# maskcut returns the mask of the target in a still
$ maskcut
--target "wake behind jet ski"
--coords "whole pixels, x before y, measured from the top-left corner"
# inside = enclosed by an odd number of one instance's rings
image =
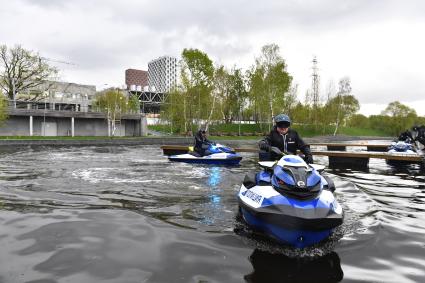
[[[242,157],[241,155],[235,152],[232,148],[228,147],[218,144],[211,143],[205,151],[209,154],[202,156],[200,154],[194,151],[190,151],[189,153],[176,155],[172,155],[168,157],[170,161],[176,161],[190,163],[194,163],[226,165],[237,165],[241,161]]]
[[[247,175],[240,189],[238,196],[239,207],[243,220],[253,229],[262,232],[279,242],[299,248],[303,248],[319,242],[330,236],[336,227],[343,223],[343,213],[342,208],[336,200],[333,194],[335,187],[333,181],[326,176],[322,176],[319,172],[323,170],[323,166],[312,164],[308,165],[301,157],[294,155],[285,155],[277,162],[258,162],[265,169],[251,177]]]

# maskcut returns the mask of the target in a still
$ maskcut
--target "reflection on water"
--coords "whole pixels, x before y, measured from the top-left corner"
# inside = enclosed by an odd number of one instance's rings
[[[223,211],[222,204],[222,190],[219,185],[221,182],[221,172],[224,167],[215,166],[211,166],[206,168],[207,175],[208,177],[207,181],[207,185],[209,188],[208,196],[209,202],[205,203],[207,213],[205,215],[202,221],[202,223],[209,225],[214,225],[217,219],[220,219],[221,211]]]
[[[255,249],[249,258],[253,268],[253,271],[249,274],[244,276],[244,278],[247,282],[254,283],[266,282],[270,283],[285,282],[338,282],[342,280],[343,276],[343,272],[341,268],[339,256],[334,252],[318,258],[301,258],[295,259],[279,254],[273,254],[256,249]]]
[[[0,151],[0,242],[2,249],[0,256],[0,282],[120,282],[242,282],[277,282],[309,282],[312,276],[319,282],[355,281],[360,282],[425,282],[425,176],[415,168],[402,169],[390,167],[384,161],[371,159],[369,170],[326,170],[336,184],[336,197],[345,210],[344,224],[335,231],[331,238],[315,246],[302,250],[276,245],[267,239],[260,239],[246,227],[241,228],[237,218],[238,205],[236,196],[245,173],[258,171],[255,154],[245,154],[240,166],[230,167],[186,164],[169,162],[157,146],[118,147],[20,148]],[[327,164],[326,158],[316,157],[318,163]]]

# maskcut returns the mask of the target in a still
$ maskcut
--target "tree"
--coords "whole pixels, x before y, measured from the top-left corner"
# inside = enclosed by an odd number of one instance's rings
[[[256,103],[259,103],[259,110],[265,114],[267,112],[266,118],[267,116],[270,123],[276,112],[281,112],[285,106],[285,98],[291,84],[292,78],[286,70],[286,63],[279,53],[279,46],[275,44],[270,44],[262,47],[262,53],[260,57],[256,59],[256,69],[252,72],[250,85],[254,90],[253,94],[255,95]]]
[[[107,116],[108,126],[108,136],[115,136],[116,126],[116,121],[121,120],[121,116],[129,110],[127,99],[121,91],[119,90],[110,89],[105,92],[102,92],[97,95],[93,104],[93,106],[102,112],[106,112]]]
[[[215,101],[215,97],[211,96],[214,71],[213,65],[207,54],[197,49],[184,49],[182,53],[181,74],[183,90],[186,94],[183,98],[183,102],[185,105],[183,114],[185,118],[185,132],[189,127],[191,131],[193,127],[193,119],[197,118],[199,127],[202,120],[203,119],[207,120],[207,126],[208,128],[210,114],[214,109]]]
[[[134,113],[139,113],[140,111],[140,102],[137,95],[133,94],[128,98],[128,110]]]
[[[391,123],[391,134],[395,135],[399,135],[403,131],[409,128],[414,124],[417,119],[417,115],[415,110],[397,101],[388,104],[388,106],[382,111],[381,115],[388,116]]]
[[[339,89],[337,95],[329,100],[325,107],[326,107],[325,111],[329,111],[328,112],[331,118],[332,117],[335,122],[335,127],[334,134],[335,136],[339,128],[340,124],[345,122],[347,118],[356,113],[360,108],[359,102],[351,93],[352,88],[351,87],[351,83],[349,77],[343,77],[339,82]]]
[[[161,108],[161,119],[164,121],[169,123],[170,127],[170,132],[173,133],[173,132],[182,133],[186,134],[187,130],[187,123],[186,118],[187,118],[185,113],[187,104],[185,102],[187,98],[187,94],[179,88],[173,88],[171,92],[167,96],[166,102]]]
[[[39,54],[28,50],[23,49],[20,45],[8,49],[6,45],[2,45],[0,48],[0,66],[2,72],[0,82],[0,86],[6,93],[9,99],[15,100],[17,93],[31,89],[44,83],[45,81],[50,79],[58,73],[57,69],[47,64]]]
[[[0,126],[8,117],[8,104],[5,96],[0,89]]]
[[[347,125],[351,127],[365,128],[369,128],[370,124],[369,123],[369,119],[365,115],[359,114],[355,114],[351,116],[347,122]]]
[[[236,118],[240,119],[241,110],[246,98],[247,98],[247,93],[245,79],[240,69],[234,68],[229,72],[221,65],[216,71],[215,75],[214,86],[214,93],[219,97],[220,103],[220,111],[225,123],[232,123]]]

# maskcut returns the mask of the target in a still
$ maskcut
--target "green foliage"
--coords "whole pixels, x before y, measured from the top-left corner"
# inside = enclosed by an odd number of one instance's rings
[[[331,135],[335,129],[330,125],[324,127],[324,129],[319,129],[313,124],[302,125],[300,124],[295,124],[292,128],[298,132],[303,137],[311,137],[323,135]],[[374,129],[357,127],[340,127],[340,134],[352,136],[388,136],[388,134],[384,131]],[[212,125],[209,130],[209,134],[212,136],[220,135],[221,136],[229,136],[234,138],[238,134],[239,124],[228,124],[222,124]],[[264,130],[266,125],[254,124],[240,124],[242,136],[250,136],[255,139],[255,138],[259,139],[268,133],[268,130]],[[166,133],[170,133],[170,125],[149,125],[150,129]]]
[[[45,61],[38,53],[24,49],[18,45],[13,48],[9,48],[5,45],[0,45],[0,66],[3,72],[0,76],[3,78],[0,82],[0,86],[6,93],[9,99],[13,99],[15,94],[31,89],[42,84],[47,80],[52,79],[57,75],[58,71],[56,68],[49,65]]]
[[[229,123],[240,118],[241,111],[245,101],[247,97],[247,92],[244,77],[240,69],[233,68],[229,73],[222,65],[216,70],[214,78],[215,90],[215,94],[218,98],[218,104],[219,112],[217,116],[223,119],[225,123]]]
[[[1,126],[8,117],[8,103],[6,99],[6,98],[0,90],[0,124]]]
[[[325,106],[326,111],[329,117],[334,121],[345,122],[349,117],[357,112],[360,108],[358,100],[352,95],[338,95],[330,100]]]
[[[408,106],[404,105],[398,101],[394,101],[396,102],[391,102],[381,114],[393,117],[403,117],[416,116],[416,111]]]
[[[309,103],[303,104],[297,100],[297,85],[291,85],[293,79],[286,70],[286,62],[279,53],[279,48],[275,43],[263,47],[260,55],[253,66],[245,74],[239,69],[234,67],[230,70],[221,65],[215,69],[207,54],[197,49],[184,49],[182,53],[181,68],[181,85],[170,93],[167,99],[167,103],[161,109],[161,117],[168,133],[182,133],[187,134],[195,131],[203,124],[210,128],[211,132],[252,133],[264,133],[269,131],[271,127],[272,117],[280,113],[287,113],[294,122],[294,126],[307,136],[333,134],[339,133],[353,135],[396,135],[401,131],[409,128],[414,124],[424,124],[425,117],[418,117],[413,110],[397,102],[391,103],[383,114],[369,117],[356,113],[360,107],[359,102],[352,93],[351,82],[348,77],[344,77],[339,80],[337,92],[330,84],[326,103],[313,106]],[[255,121],[255,126],[244,124],[234,124],[238,120]]]
[[[133,113],[139,113],[140,111],[140,102],[137,95],[133,94],[129,97],[128,102],[128,110]]]
[[[122,114],[126,113],[129,108],[127,101],[127,97],[119,90],[108,90],[105,92],[98,93],[93,103],[93,107],[99,111],[107,113],[114,117],[118,117]]]
[[[381,114],[374,117],[374,122],[370,124],[374,128],[385,128],[391,135],[398,136],[402,132],[410,128],[419,120],[415,110],[397,101],[391,102]]]
[[[213,87],[212,81],[213,83],[214,68],[212,63],[207,54],[197,49],[184,49],[182,53],[181,70],[181,74],[182,88],[178,102],[183,104],[182,112],[183,116],[183,127],[185,132],[194,127],[193,122],[195,118],[199,127],[202,120],[209,120],[210,112],[214,110],[210,108],[214,104],[212,100],[213,98],[211,94]]]
[[[288,112],[289,108],[288,102],[293,103],[293,99],[287,99],[287,93],[293,80],[286,70],[286,63],[279,53],[279,47],[275,44],[271,44],[263,46],[261,56],[256,61],[256,66],[252,68],[249,74],[249,80],[248,84],[250,88],[249,97],[253,104],[254,115],[257,122],[267,120],[271,123],[274,115],[284,112]]]
[[[129,111],[129,105],[126,96],[119,90],[107,90],[109,91],[99,93],[96,97],[93,103],[93,107],[99,111],[105,113],[107,117],[108,123],[108,135],[115,136],[116,126],[116,121],[121,119],[121,116]]]
[[[358,114],[353,114],[347,121],[347,126],[352,127],[365,128],[369,128],[370,125],[368,117],[364,116],[366,115]]]
[[[164,123],[169,123],[169,128],[167,128],[167,132],[181,133],[185,133],[188,131],[187,118],[185,114],[188,110],[189,106],[187,102],[187,94],[181,90],[175,89],[168,94],[166,104],[163,105],[161,113],[161,118]]]

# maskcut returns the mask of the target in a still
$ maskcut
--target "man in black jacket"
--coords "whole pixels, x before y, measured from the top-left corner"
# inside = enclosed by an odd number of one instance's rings
[[[215,143],[207,139],[206,135],[206,131],[203,129],[201,129],[196,133],[195,138],[194,151],[198,153],[201,156],[203,156],[211,154],[208,150],[208,148],[210,144],[214,144]]]
[[[296,154],[299,149],[305,156],[304,160],[308,163],[313,163],[313,158],[311,153],[310,148],[302,139],[295,130],[290,129],[291,121],[287,115],[283,114],[280,114],[274,117],[275,122],[275,126],[271,131],[264,139],[259,142],[260,149],[270,152],[270,156],[272,160],[277,160],[282,157],[283,153],[290,154]]]

